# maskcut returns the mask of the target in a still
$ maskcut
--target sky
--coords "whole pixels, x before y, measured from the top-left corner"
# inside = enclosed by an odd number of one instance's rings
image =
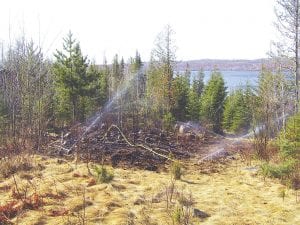
[[[62,49],[62,40],[70,29],[80,44],[84,55],[98,63],[102,63],[104,55],[110,63],[115,54],[123,56],[125,60],[134,55],[137,49],[140,53],[144,62],[148,61],[157,35],[168,23],[175,32],[173,37],[177,48],[176,55],[177,60],[209,59],[248,59],[265,58],[270,48],[270,42],[276,38],[276,32],[273,24],[276,19],[274,13],[274,0],[145,0],[88,0],[82,1],[74,0],[1,0],[0,27],[0,43],[7,44],[25,34],[27,39],[32,39],[36,44],[41,46],[45,54],[51,58],[56,49]]]

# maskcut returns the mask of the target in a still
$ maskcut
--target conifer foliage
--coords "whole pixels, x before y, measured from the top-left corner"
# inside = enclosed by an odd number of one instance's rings
[[[241,89],[241,88],[236,90],[229,94],[230,95],[226,98],[224,111],[223,126],[226,130],[227,131],[237,133],[247,132],[249,130],[252,119],[252,116],[250,106],[251,96],[253,96],[251,89],[248,85],[245,90]]]
[[[174,104],[172,108],[172,113],[174,117],[177,120],[181,121],[185,121],[187,118],[187,110],[189,94],[189,88],[190,90],[189,83],[189,76],[177,76],[173,81],[172,90],[173,88],[173,94]]]
[[[198,121],[200,116],[200,100],[204,87],[204,73],[201,69],[196,76],[194,78],[191,86],[189,92],[188,96],[187,115],[188,119],[192,121]]]
[[[86,113],[85,111],[86,105],[85,97],[89,95],[91,90],[89,85],[93,78],[93,74],[87,72],[88,64],[87,57],[83,56],[81,51],[80,44],[73,37],[73,35],[70,31],[65,39],[64,37],[63,51],[57,50],[55,56],[56,60],[54,64],[53,69],[55,77],[55,95],[56,103],[55,107],[57,112],[57,116],[58,120],[75,122],[76,121],[82,121],[85,119]]]
[[[211,77],[207,85],[204,90],[203,94],[201,98],[200,115],[201,120],[208,124],[208,126],[212,128],[214,132],[218,133],[222,133],[222,123],[224,107],[224,103],[226,95],[226,89],[225,85],[224,80],[221,74],[218,70],[214,70],[211,75]]]

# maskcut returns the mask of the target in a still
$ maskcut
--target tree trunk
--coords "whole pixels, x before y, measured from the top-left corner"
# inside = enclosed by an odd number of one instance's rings
[[[296,0],[296,16],[295,21],[296,19],[295,30],[295,51],[296,69],[296,77],[295,81],[296,89],[296,112],[300,111],[299,110],[299,79],[300,75],[299,60],[299,36],[298,31],[299,33],[299,0]]]

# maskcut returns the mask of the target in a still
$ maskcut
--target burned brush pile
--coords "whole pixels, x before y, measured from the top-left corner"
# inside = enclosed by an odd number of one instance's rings
[[[162,167],[168,161],[166,157],[171,157],[177,159],[182,159],[189,158],[193,152],[201,146],[201,141],[194,135],[188,135],[184,138],[180,138],[173,132],[164,131],[156,128],[139,130],[137,133],[126,129],[122,130],[115,126],[106,127],[104,124],[95,126],[83,136],[87,128],[83,126],[74,126],[66,133],[52,142],[47,146],[48,152],[53,155],[59,156],[74,155],[76,152],[82,161],[104,162],[113,165],[111,166],[134,167],[155,171]]]

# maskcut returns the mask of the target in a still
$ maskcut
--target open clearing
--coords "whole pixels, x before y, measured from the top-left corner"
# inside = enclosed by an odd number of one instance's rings
[[[27,190],[27,196],[34,192],[42,197],[43,205],[35,210],[24,210],[11,220],[16,224],[79,224],[84,217],[87,224],[172,224],[172,217],[167,213],[165,192],[171,181],[171,177],[167,167],[164,171],[156,172],[134,169],[108,168],[114,171],[114,178],[112,182],[103,184],[99,183],[88,187],[88,183],[92,184],[92,179],[87,170],[86,164],[78,164],[76,169],[74,164],[60,159],[34,156],[32,161],[41,169],[34,169],[28,172],[21,172],[15,175],[19,191]],[[255,162],[249,167],[239,159],[222,162],[206,162],[202,165],[198,165],[190,161],[184,163],[185,172],[181,180],[175,182],[176,190],[180,193],[191,194],[195,203],[192,207],[208,213],[210,217],[203,219],[192,217],[193,224],[277,224],[300,224],[300,204],[296,202],[296,192],[292,190],[287,190],[284,200],[279,196],[283,186],[275,180],[268,179],[264,180],[262,176],[257,173]],[[0,180],[0,205],[4,205],[13,200],[12,193],[16,191],[13,177]],[[171,203],[176,205],[176,199]]]

